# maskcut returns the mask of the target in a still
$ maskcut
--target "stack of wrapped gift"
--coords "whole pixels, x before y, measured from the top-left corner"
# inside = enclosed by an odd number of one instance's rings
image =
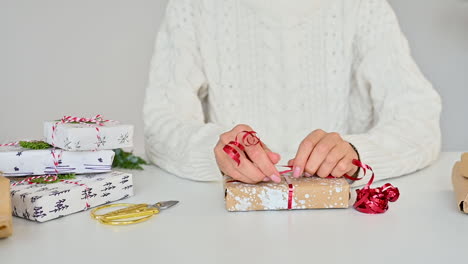
[[[114,157],[113,149],[122,148],[128,148],[133,146],[133,126],[123,124],[113,121],[103,120],[98,116],[94,119],[76,118],[72,120],[49,121],[44,123],[44,133],[45,141],[52,146],[45,149],[28,149],[16,144],[0,147],[0,169],[5,177],[14,177],[22,183],[11,186],[11,195],[13,215],[35,221],[42,222],[85,210],[89,207],[93,207],[128,197],[133,194],[132,174],[112,171],[112,164]],[[53,177],[33,179],[45,175],[71,175],[71,179],[54,181],[53,183],[44,183]],[[20,176],[26,176],[26,180],[16,178]]]

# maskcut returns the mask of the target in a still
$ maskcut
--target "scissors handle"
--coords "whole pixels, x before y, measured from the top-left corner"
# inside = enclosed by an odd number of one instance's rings
[[[127,219],[141,217],[153,215],[159,213],[159,210],[156,208],[142,208],[144,209],[140,209],[132,210],[122,211],[117,214],[114,213],[104,214],[100,219],[107,221],[114,220],[123,219]]]
[[[110,216],[123,214],[127,214],[131,212],[137,211],[142,209],[147,208],[147,204],[111,204],[102,206],[96,208],[91,211],[91,216],[92,214],[93,218],[97,219],[101,218],[105,216]],[[109,208],[111,207],[125,207],[125,208],[99,215],[96,214],[96,212],[103,209]]]
[[[96,219],[100,219],[101,218],[105,215],[111,215],[125,213],[129,208],[140,209],[144,208],[148,205],[146,204],[136,204],[138,205],[132,204],[123,203],[120,203],[116,204],[110,204],[101,206],[96,208],[91,211],[91,214],[92,218]],[[95,213],[103,209],[109,208],[113,207],[126,207],[115,211],[104,214],[101,214],[99,215]]]
[[[109,220],[111,221],[106,220],[103,218],[99,218],[98,221],[103,224],[110,225],[127,225],[139,223],[146,221],[154,216],[156,214],[152,214],[148,216],[147,216],[134,220],[123,221],[117,220]]]
[[[137,205],[130,206],[104,214],[106,216],[110,216],[123,214],[127,214],[135,212],[138,212],[139,210],[143,210],[148,207],[148,204],[135,204]]]

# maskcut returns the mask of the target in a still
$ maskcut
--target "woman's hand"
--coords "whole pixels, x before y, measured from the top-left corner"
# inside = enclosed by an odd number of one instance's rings
[[[352,164],[353,159],[358,159],[358,155],[349,142],[344,141],[338,133],[328,133],[320,129],[314,131],[305,138],[301,143],[295,158],[289,161],[288,165],[293,166],[293,177],[300,177],[304,172],[306,176],[317,175],[323,178],[331,175],[335,177],[342,177],[345,173],[351,176],[357,171],[357,167]]]
[[[235,140],[236,136],[244,131],[252,131],[252,128],[246,125],[237,125],[231,130],[225,133],[221,134],[218,142],[214,150],[217,163],[222,172],[237,180],[247,183],[257,183],[263,181],[268,181],[281,182],[280,174],[274,165],[280,161],[280,155],[269,150],[265,145],[260,143],[258,144],[247,146],[243,152],[235,146],[229,145],[234,148],[240,153],[240,164],[238,164],[223,150],[224,146]]]

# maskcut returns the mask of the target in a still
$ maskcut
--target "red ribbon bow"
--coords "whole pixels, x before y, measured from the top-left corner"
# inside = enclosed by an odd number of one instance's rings
[[[380,214],[386,212],[388,209],[388,202],[393,202],[397,201],[400,195],[398,188],[395,187],[389,183],[377,188],[370,188],[370,187],[374,180],[375,176],[374,172],[370,166],[358,160],[353,160],[353,165],[360,167],[363,171],[365,177],[367,170],[372,170],[372,175],[369,181],[364,188],[356,190],[357,194],[356,201],[353,206],[357,211],[368,214]],[[242,131],[235,137],[234,141],[230,142],[223,147],[224,152],[228,155],[240,166],[240,154],[236,147],[241,151],[244,151],[246,146],[247,147],[258,144],[263,144],[257,136],[255,131]],[[288,185],[288,210],[292,209],[292,204],[294,189],[294,187],[286,176],[285,179]],[[363,179],[350,176],[346,174],[342,176],[354,181]],[[292,171],[292,166],[283,166],[290,169],[280,172],[281,175]],[[237,141],[240,134],[244,134],[241,139],[241,142]],[[336,178],[331,175],[326,178]]]
[[[103,119],[102,115],[99,114],[94,117],[90,118],[81,117],[69,116],[65,116],[57,123],[63,123],[61,124],[73,122],[82,123],[91,123],[96,124],[100,126],[103,126],[105,122],[108,122],[112,120],[109,120]]]

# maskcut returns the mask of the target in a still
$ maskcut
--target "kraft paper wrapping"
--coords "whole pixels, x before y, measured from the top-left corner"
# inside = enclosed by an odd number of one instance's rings
[[[133,139],[134,129],[133,125],[129,125],[112,122],[107,122],[100,126],[99,127],[99,131],[98,133],[93,125],[70,123],[62,124],[58,124],[54,135],[52,128],[56,122],[54,121],[48,121],[44,123],[44,133],[47,143],[51,144],[55,143],[55,146],[62,149],[70,151],[81,151],[108,150],[122,148],[128,148],[133,147]],[[55,139],[51,139],[53,134]],[[99,138],[97,137],[99,132]]]
[[[462,163],[458,162],[454,165],[452,173],[452,181],[457,202],[457,204],[461,212],[468,213],[468,178],[463,177],[461,173],[461,167]]]
[[[468,178],[468,153],[463,153],[465,154],[462,154],[460,167],[461,175],[465,177],[466,178]]]
[[[0,173],[0,238],[4,238],[9,236],[13,233],[12,224],[12,214],[10,192],[10,181],[6,178],[1,176],[1,171]]]
[[[234,181],[229,177],[225,176],[224,180],[225,196],[225,203],[227,211],[245,211],[268,210],[288,210],[288,205],[289,188],[284,179],[281,183],[264,182],[253,185]],[[292,202],[292,209],[310,209],[333,208],[348,208],[350,196],[350,187],[347,181],[343,178],[331,179],[324,179],[316,177],[307,178],[305,177],[297,179],[289,177],[290,181],[294,188]]]

